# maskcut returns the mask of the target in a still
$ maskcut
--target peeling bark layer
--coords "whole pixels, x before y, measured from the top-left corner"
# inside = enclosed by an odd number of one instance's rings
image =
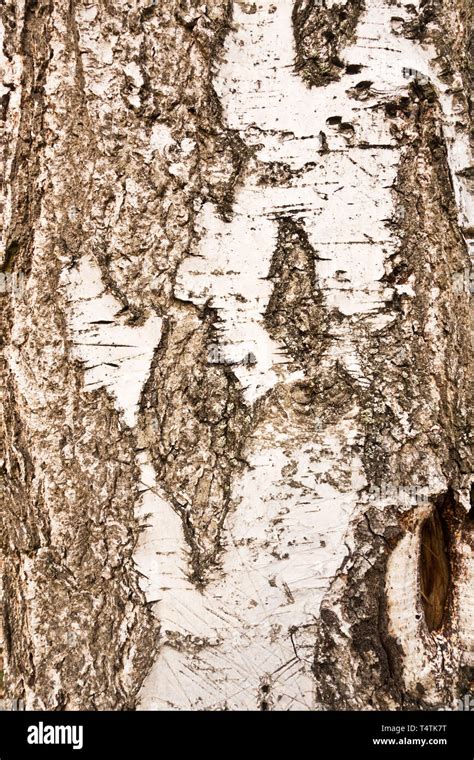
[[[68,0],[4,3],[2,48],[3,164],[2,352],[2,553],[4,560],[3,606],[8,695],[35,709],[450,709],[471,687],[473,660],[472,581],[472,518],[469,503],[468,403],[470,255],[474,241],[470,9],[467,0],[418,2],[304,0],[131,2],[87,4]]]

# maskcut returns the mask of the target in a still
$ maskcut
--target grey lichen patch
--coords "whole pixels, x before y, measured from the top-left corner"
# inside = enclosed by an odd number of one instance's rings
[[[345,73],[345,63],[340,57],[341,51],[354,37],[355,31],[364,7],[364,0],[353,0],[349,2],[333,3],[327,6],[325,0],[297,0],[293,12],[293,22],[296,51],[295,68],[309,86],[323,86],[340,78]]]
[[[277,243],[268,276],[274,283],[273,291],[265,313],[265,322],[272,337],[283,345],[285,351],[299,367],[303,367],[309,379],[316,375],[321,355],[327,342],[327,334],[329,319],[324,303],[324,297],[318,286],[315,267],[317,255],[309,242],[303,224],[288,218],[279,219]]]
[[[270,422],[274,430],[286,431],[288,450],[304,442],[308,442],[321,431],[337,424],[351,411],[357,399],[357,392],[351,379],[338,365],[328,369],[323,369],[314,377],[286,384],[279,384],[256,404],[254,416],[254,427],[262,426]],[[343,466],[334,477],[338,486],[350,487],[349,477]],[[351,447],[347,446],[342,453],[349,458],[351,452]],[[327,451],[322,448],[321,455],[331,455],[330,446]],[[327,481],[331,483],[331,475],[327,474]]]

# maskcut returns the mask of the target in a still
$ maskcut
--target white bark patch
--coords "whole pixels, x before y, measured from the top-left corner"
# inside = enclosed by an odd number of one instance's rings
[[[458,130],[450,90],[439,78],[430,63],[436,52],[395,34],[392,22],[394,7],[389,1],[371,0],[357,30],[357,41],[343,52],[343,59],[362,65],[363,74],[347,75],[329,86],[309,90],[293,70],[294,46],[290,2],[260,2],[256,12],[247,13],[245,4],[234,3],[235,32],[227,37],[224,61],[214,81],[228,126],[237,131],[248,146],[258,146],[257,159],[263,162],[278,161],[303,171],[278,187],[261,187],[256,170],[237,193],[232,222],[222,222],[211,204],[206,202],[196,222],[201,236],[196,255],[186,259],[179,273],[175,294],[201,305],[209,299],[221,318],[219,337],[227,363],[239,365],[234,372],[246,388],[246,398],[252,401],[275,384],[287,359],[277,344],[269,338],[260,322],[272,289],[266,278],[275,244],[278,217],[290,216],[303,222],[310,241],[319,257],[317,274],[328,305],[336,307],[345,315],[368,313],[367,328],[378,329],[391,320],[389,314],[380,314],[393,292],[380,286],[385,260],[397,247],[386,226],[393,209],[392,189],[401,155],[390,134],[388,121],[374,103],[401,93],[408,87],[407,70],[428,78],[438,91],[444,114],[449,163],[457,200],[461,227],[474,225],[473,200],[459,171],[471,165],[468,134]],[[372,81],[373,98],[362,102],[350,98],[346,92],[362,79]],[[354,356],[354,346],[344,325],[337,341],[339,357]],[[355,129],[349,136],[326,121],[336,116]],[[250,351],[256,358],[254,367],[240,366]],[[330,152],[321,155],[321,132],[325,137]]]
[[[156,488],[151,466],[142,455],[142,481],[150,489],[145,491],[137,517],[150,527],[142,534],[135,560],[143,576],[142,588],[160,620],[163,642],[158,659],[141,692],[141,709],[257,709],[262,699],[261,686],[266,684],[273,709],[315,709],[311,669],[313,657],[312,629],[323,597],[345,552],[344,535],[357,501],[357,491],[366,484],[361,474],[361,462],[353,456],[348,463],[349,479],[345,490],[337,488],[330,481],[344,455],[342,446],[354,436],[351,415],[333,430],[328,430],[317,442],[310,440],[288,453],[288,438],[269,429],[261,431],[250,460],[251,469],[237,485],[233,495],[239,506],[228,516],[224,532],[225,551],[221,569],[201,593],[185,576],[189,572],[188,555],[180,519]],[[272,445],[262,449],[266,437]],[[288,469],[293,473],[288,483]]]
[[[152,315],[140,326],[130,326],[125,323],[124,317],[119,315],[122,305],[114,296],[105,292],[99,268],[91,258],[83,257],[76,269],[64,270],[61,280],[66,286],[71,305],[69,322],[73,337],[74,355],[84,363],[84,389],[90,391],[104,386],[112,395],[117,409],[122,410],[125,423],[130,426],[135,426],[138,404],[143,385],[148,375],[154,351],[160,340],[162,321],[158,316]]]
[[[229,128],[237,130],[247,146],[258,146],[257,159],[263,163],[280,161],[299,171],[287,183],[272,187],[258,185],[258,166],[237,193],[232,222],[222,222],[210,203],[205,204],[197,220],[201,237],[196,255],[185,260],[178,277],[176,295],[201,304],[207,300],[217,308],[222,323],[219,335],[228,363],[241,362],[250,350],[257,360],[253,368],[238,367],[235,372],[246,388],[247,399],[253,400],[275,384],[279,375],[274,370],[287,360],[279,346],[267,336],[260,322],[272,290],[267,276],[276,241],[277,219],[289,216],[304,223],[309,240],[318,255],[317,274],[328,305],[347,315],[367,314],[366,327],[379,328],[392,317],[379,314],[392,292],[380,286],[386,256],[394,252],[396,243],[389,234],[385,223],[393,209],[391,186],[395,180],[400,155],[383,114],[373,108],[349,97],[346,91],[361,79],[373,79],[377,97],[393,95],[407,87],[402,72],[406,56],[402,50],[380,56],[381,45],[395,42],[390,26],[390,10],[379,3],[371,3],[361,27],[360,41],[345,51],[346,60],[364,65],[364,75],[352,75],[326,87],[309,90],[293,70],[294,44],[291,18],[292,4],[287,2],[264,2],[250,15],[238,3],[234,4],[235,33],[228,36],[224,61],[214,81]],[[348,370],[353,363],[354,344],[344,324],[336,342],[339,357]],[[349,137],[326,121],[335,115],[354,127],[354,136]],[[322,131],[326,137],[329,153],[320,153]],[[378,44],[365,42],[367,36]]]
[[[256,187],[254,192],[240,193],[234,208],[234,219],[229,223],[222,221],[216,214],[211,204],[205,204],[199,217],[198,223],[203,234],[198,255],[186,259],[181,269],[175,295],[201,305],[211,298],[212,306],[217,310],[222,323],[217,324],[217,334],[223,362],[234,365],[234,372],[244,387],[246,399],[251,403],[271,388],[279,380],[274,365],[284,365],[285,357],[277,343],[271,339],[262,324],[262,316],[268,304],[272,289],[272,283],[266,279],[275,247],[277,230],[274,222],[262,217],[258,204],[261,199],[261,192]],[[292,374],[292,378],[303,375]]]

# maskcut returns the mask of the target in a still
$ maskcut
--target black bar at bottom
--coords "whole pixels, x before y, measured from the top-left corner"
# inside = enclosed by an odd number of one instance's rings
[[[186,751],[212,756],[261,750],[263,758],[276,749],[281,753],[290,751],[293,759],[299,751],[318,758],[324,748],[324,759],[334,753],[335,759],[355,752],[372,757],[454,758],[461,760],[474,758],[472,713],[468,711],[449,712],[177,712],[30,712],[19,711],[0,712],[0,760],[15,760],[21,757],[102,758],[115,756],[137,758]]]

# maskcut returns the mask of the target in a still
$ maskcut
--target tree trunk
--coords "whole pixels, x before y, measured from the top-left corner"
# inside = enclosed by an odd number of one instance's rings
[[[2,295],[4,628],[7,696],[33,709],[451,709],[469,689],[474,661],[472,518],[469,508],[468,419],[469,248],[474,242],[470,63],[474,60],[468,0],[236,1],[150,0],[86,3],[81,0],[6,0],[3,6],[3,254]]]

